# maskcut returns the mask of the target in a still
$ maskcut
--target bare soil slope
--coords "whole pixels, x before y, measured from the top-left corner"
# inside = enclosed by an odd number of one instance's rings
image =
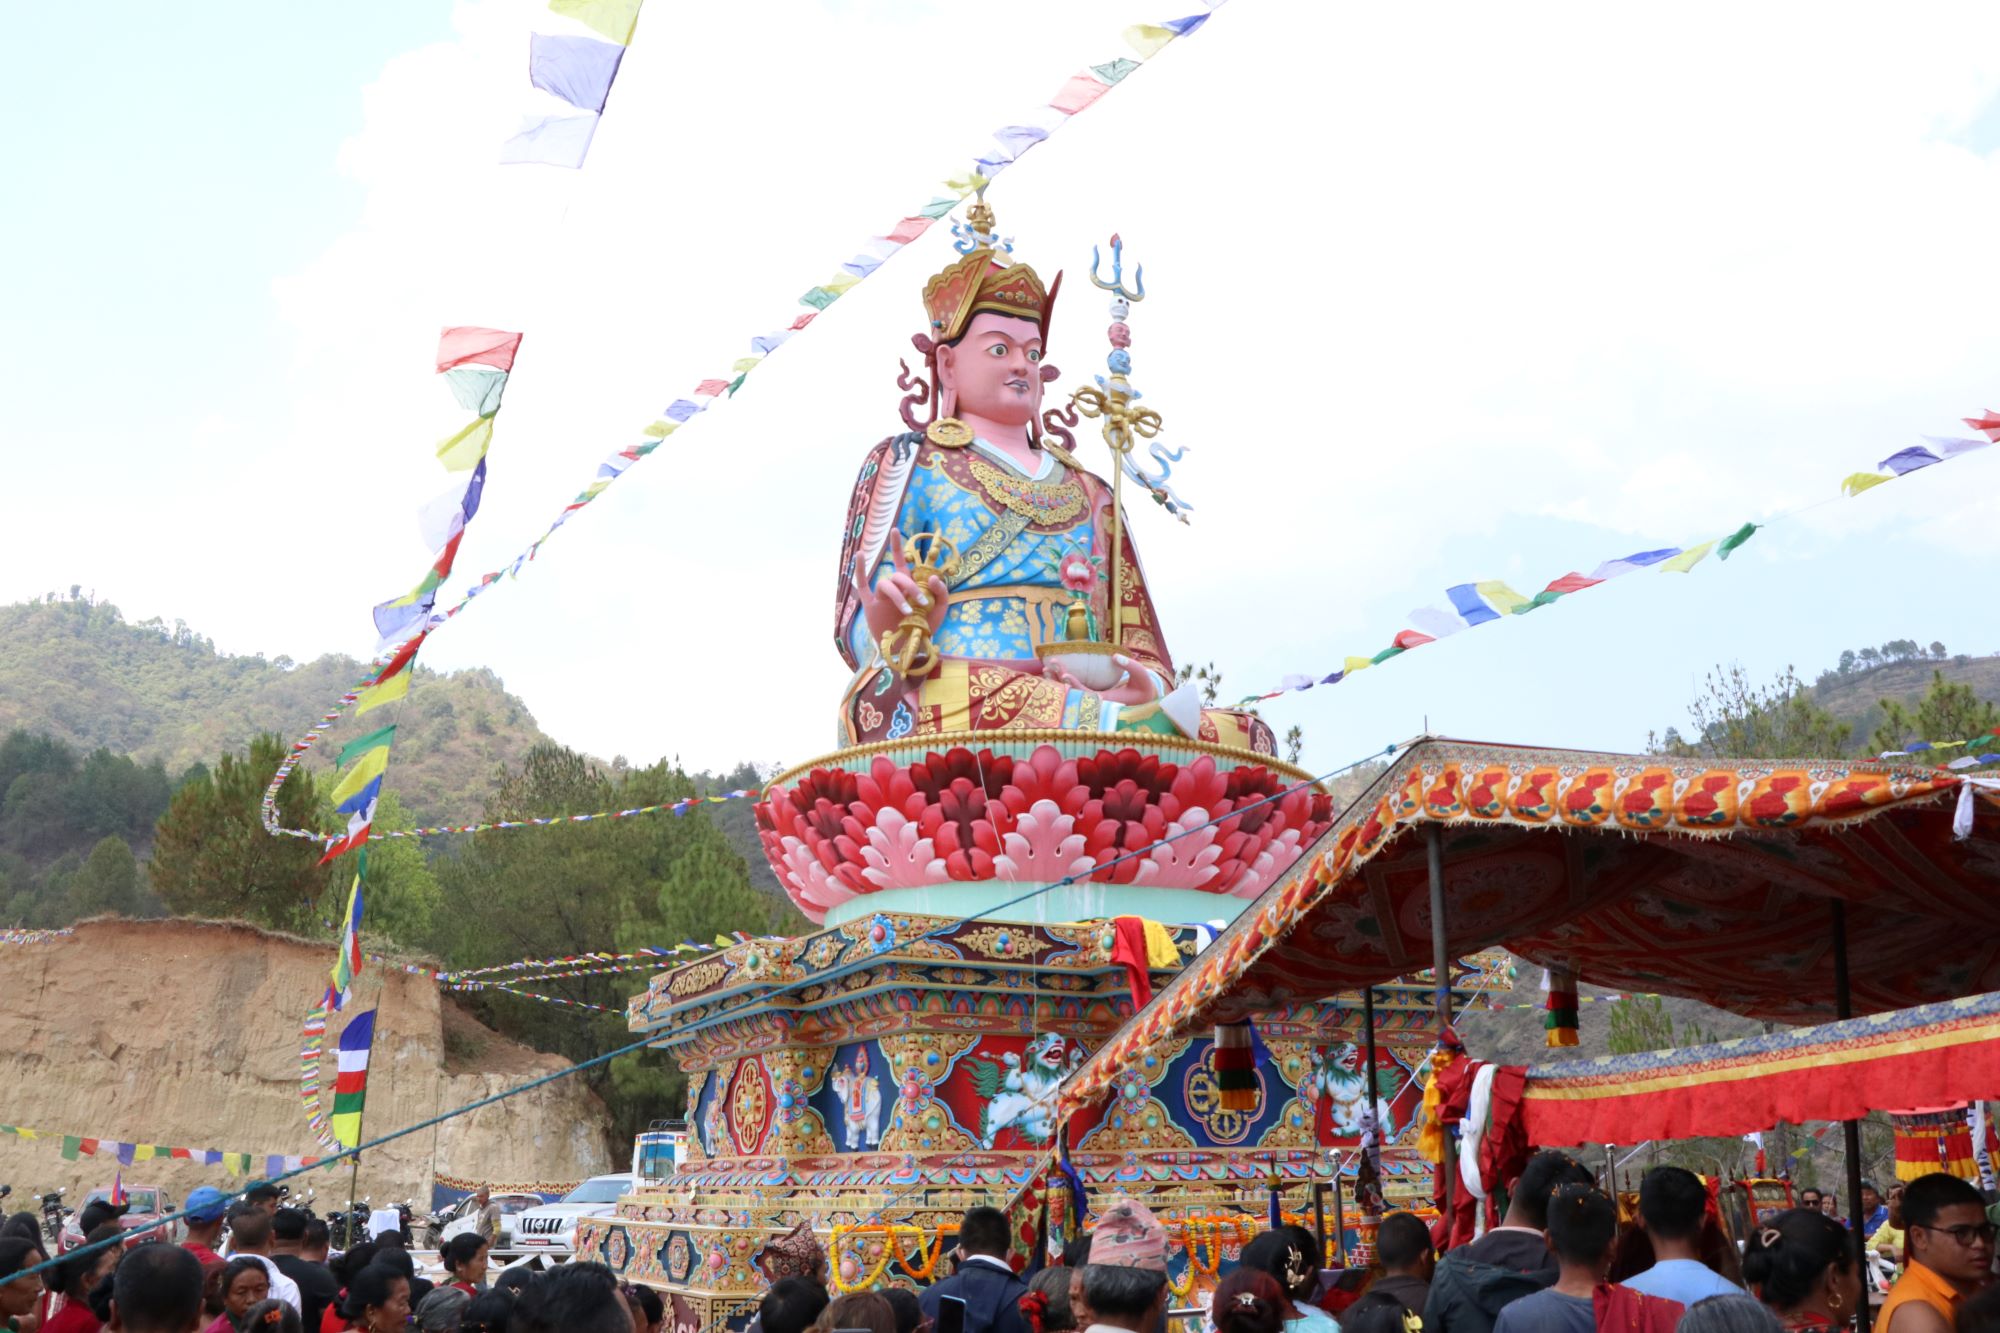
[[[63,1134],[260,1154],[318,1154],[299,1093],[299,1027],[304,1014],[326,987],[329,946],[271,934],[237,923],[102,919],[80,924],[73,936],[35,944],[0,946],[0,1123]],[[366,1153],[360,1171],[360,1194],[429,1203],[432,1173],[505,1182],[569,1182],[613,1169],[626,1155],[610,1151],[607,1109],[580,1084],[564,1079]],[[520,1046],[444,1005],[434,981],[371,963],[357,984],[354,1007],[378,1011],[364,1130],[371,1138],[563,1067],[562,1060]],[[120,1167],[109,1155],[65,1161],[58,1140],[0,1136],[0,1178],[16,1190],[107,1186]],[[152,1160],[123,1169],[126,1183],[163,1184],[183,1193],[198,1182],[229,1186],[223,1167]],[[296,1182],[345,1199],[346,1163]],[[335,1014],[327,1041],[321,1085],[331,1100],[334,1039],[345,1018]]]

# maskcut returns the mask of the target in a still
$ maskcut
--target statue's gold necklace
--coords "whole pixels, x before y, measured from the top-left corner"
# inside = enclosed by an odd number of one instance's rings
[[[987,499],[999,508],[1003,508],[1041,525],[1059,525],[1073,521],[1085,512],[1088,502],[1082,486],[1068,472],[1060,481],[1036,481],[1018,476],[982,458],[974,457],[968,460],[969,472]]]

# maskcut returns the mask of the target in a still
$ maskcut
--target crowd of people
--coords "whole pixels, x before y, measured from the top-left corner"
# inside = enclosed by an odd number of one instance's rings
[[[1761,1219],[1740,1246],[1724,1232],[1704,1181],[1682,1167],[1655,1167],[1640,1182],[1636,1219],[1621,1225],[1618,1204],[1580,1163],[1562,1152],[1542,1151],[1528,1160],[1498,1224],[1470,1243],[1437,1257],[1427,1224],[1410,1212],[1386,1215],[1376,1235],[1376,1263],[1367,1273],[1321,1272],[1319,1239],[1302,1226],[1273,1227],[1243,1247],[1191,1330],[1218,1333],[1766,1333],[1853,1328],[1867,1295],[1853,1230],[1815,1198]],[[1168,1233],[1143,1205],[1125,1198],[1102,1209],[1091,1232],[1064,1255],[1065,1264],[1023,1274],[1009,1261],[1009,1219],[991,1208],[973,1209],[960,1224],[956,1271],[915,1296],[899,1290],[828,1295],[824,1254],[791,1265],[763,1299],[753,1333],[1160,1333],[1169,1328]],[[1865,1192],[1860,1223],[1870,1246],[1894,1244],[1901,1273],[1871,1321],[1874,1333],[2000,1333],[2000,1285],[1993,1281],[1995,1223],[1984,1196],[1966,1181],[1937,1173],[1881,1196]]]
[[[281,1206],[281,1191],[265,1185],[236,1200],[209,1186],[192,1190],[185,1207],[185,1240],[178,1245],[144,1239],[127,1245],[116,1206],[93,1202],[79,1219],[85,1244],[37,1274],[49,1258],[36,1215],[21,1212],[0,1223],[0,1315],[10,1333],[347,1333],[389,1333],[413,1327],[437,1333],[662,1333],[667,1311],[657,1291],[622,1283],[603,1264],[569,1263],[544,1273],[515,1266],[488,1282],[492,1226],[455,1238],[442,1249],[443,1281],[423,1277],[400,1232],[388,1231],[330,1258],[328,1226],[301,1210]]]
[[[1874,1333],[2000,1333],[1994,1208],[1970,1182],[1938,1173],[1863,1199],[1863,1215],[1850,1227],[1817,1197],[1760,1218],[1739,1242],[1725,1234],[1703,1180],[1678,1166],[1655,1167],[1642,1177],[1634,1222],[1621,1226],[1618,1204],[1573,1157],[1546,1149],[1529,1159],[1496,1226],[1438,1257],[1429,1228],[1415,1214],[1393,1213],[1381,1220],[1370,1270],[1322,1272],[1322,1241],[1303,1226],[1272,1227],[1244,1246],[1193,1327],[1216,1333],[1764,1333],[1851,1328],[1867,1302],[1868,1281],[1854,1232],[1901,1270],[1872,1319]],[[604,1265],[575,1261],[541,1274],[516,1265],[489,1278],[489,1226],[445,1244],[440,1282],[422,1276],[400,1233],[388,1232],[330,1259],[326,1223],[282,1204],[268,1186],[237,1201],[204,1186],[188,1198],[185,1242],[125,1244],[115,1208],[93,1204],[79,1220],[86,1244],[48,1269],[37,1218],[22,1212],[0,1224],[0,1311],[11,1333],[381,1333],[413,1326],[442,1333],[665,1333],[670,1314],[656,1291],[620,1283]],[[951,1272],[918,1294],[901,1288],[830,1294],[827,1256],[807,1225],[772,1243],[757,1260],[772,1283],[756,1309],[753,1333],[1168,1333],[1168,1231],[1140,1201],[1110,1201],[1058,1264],[1023,1273],[1011,1253],[1014,1230],[1005,1213],[981,1206],[963,1216]]]

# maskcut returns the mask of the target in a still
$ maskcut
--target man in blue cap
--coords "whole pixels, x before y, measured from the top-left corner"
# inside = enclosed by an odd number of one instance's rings
[[[221,1262],[221,1257],[215,1250],[228,1209],[230,1196],[211,1186],[203,1185],[191,1191],[186,1201],[186,1238],[181,1246],[191,1253],[204,1265]]]

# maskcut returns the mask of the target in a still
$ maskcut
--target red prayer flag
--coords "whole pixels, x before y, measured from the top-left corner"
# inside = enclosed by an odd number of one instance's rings
[[[84,1138],[79,1141],[79,1151],[86,1155],[93,1155],[97,1152],[99,1145],[99,1140],[94,1138]]]
[[[1124,965],[1135,1012],[1149,1003],[1152,997],[1147,948],[1143,920],[1135,916],[1122,916],[1114,919],[1115,934],[1111,960]]]
[[[1068,115],[1073,115],[1088,107],[1109,90],[1109,86],[1085,72],[1080,72],[1070,78],[1049,102],[1051,107]]]
[[[2000,414],[1989,409],[1982,417],[1964,419],[1966,424],[1980,431],[1996,442],[2000,444]]]
[[[713,397],[722,395],[728,388],[730,382],[718,379],[709,379],[701,382],[694,391],[696,394]]]
[[[933,219],[921,217],[904,217],[896,225],[883,239],[899,244],[907,244],[921,236],[932,223]]]
[[[369,683],[378,684],[394,676],[408,666],[430,631],[427,629],[402,645]]]
[[[818,313],[817,311],[809,311],[797,317],[789,327],[794,331],[801,330],[811,323]]]
[[[1433,636],[1427,635],[1415,630],[1407,629],[1398,633],[1392,641],[1394,646],[1405,650],[1430,643],[1435,641]]]
[[[1597,585],[1603,581],[1585,576],[1576,572],[1570,572],[1551,582],[1544,591],[1562,594],[1572,593]]]
[[[477,364],[491,366],[504,371],[511,371],[522,334],[479,327],[463,326],[446,328],[441,331],[436,368],[439,374],[458,365]]]

